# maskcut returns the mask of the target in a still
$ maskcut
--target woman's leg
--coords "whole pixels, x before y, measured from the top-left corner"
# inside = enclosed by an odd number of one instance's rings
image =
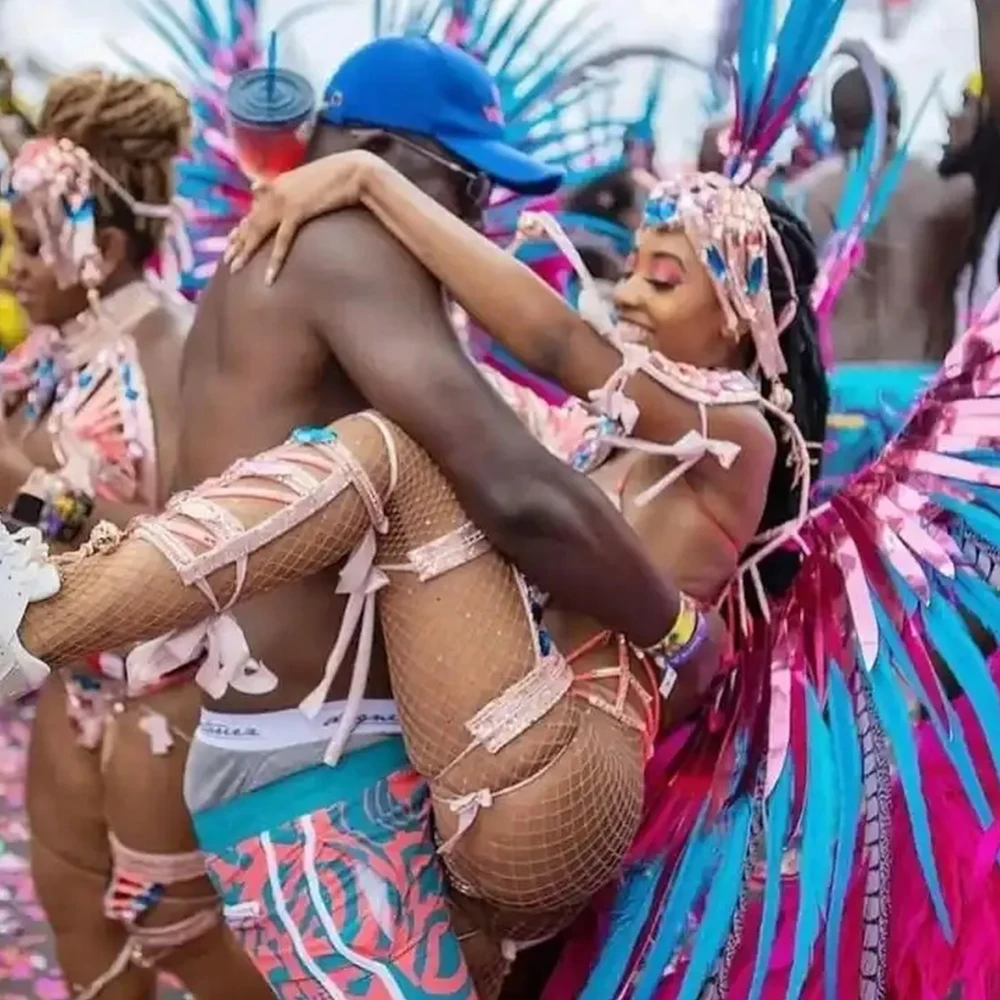
[[[62,676],[52,675],[40,693],[29,753],[27,804],[32,836],[32,872],[37,894],[53,929],[58,961],[73,992],[86,988],[113,967],[128,939],[124,926],[105,917],[103,897],[110,878],[111,862],[104,812],[100,753],[80,746],[69,714],[66,689]],[[100,993],[100,1000],[151,1000],[154,988],[154,972],[131,964]]]
[[[109,739],[104,778],[105,809],[115,848],[118,874],[157,887],[158,900],[136,916],[138,945],[157,968],[172,973],[199,1000],[273,1000],[272,992],[224,925],[219,899],[204,872],[187,878],[197,870],[200,857],[183,796],[183,775],[189,741],[197,723],[201,695],[193,683],[182,683],[147,697],[130,700],[116,717]],[[151,753],[150,730],[163,730],[164,721],[174,743],[165,754]]]
[[[174,498],[163,515],[134,524],[121,540],[97,529],[82,549],[58,562],[61,590],[52,598],[29,605],[17,633],[28,651],[51,667],[72,663],[96,649],[118,649],[205,621],[237,597],[247,598],[338,563],[365,537],[390,491],[392,463],[385,439],[373,423],[358,416],[338,421],[329,432],[330,440],[308,445],[293,441],[231,468],[224,483],[214,480],[198,488],[192,510],[184,495]]]

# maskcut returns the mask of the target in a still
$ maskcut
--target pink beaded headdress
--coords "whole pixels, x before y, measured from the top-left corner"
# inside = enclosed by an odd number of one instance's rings
[[[94,299],[102,279],[101,254],[95,240],[96,206],[93,183],[95,177],[114,193],[137,216],[174,220],[177,212],[171,204],[150,204],[139,201],[93,159],[87,151],[69,140],[45,137],[28,141],[8,171],[7,186],[12,196],[27,201],[38,229],[42,258],[53,268],[60,287],[67,288],[80,282]]]
[[[779,337],[792,321],[798,304],[790,265],[761,195],[755,188],[739,186],[718,174],[687,174],[663,180],[651,193],[645,209],[644,227],[682,232],[687,236],[711,277],[726,317],[726,333],[735,340],[749,332],[755,344],[758,363],[763,374],[772,381],[785,372],[787,367],[779,343]],[[779,316],[774,315],[769,288],[767,250],[769,243],[787,276],[792,299]]]

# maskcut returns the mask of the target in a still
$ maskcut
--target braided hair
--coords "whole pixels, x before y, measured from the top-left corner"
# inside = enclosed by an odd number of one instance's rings
[[[39,132],[54,138],[66,138],[86,150],[96,162],[139,202],[169,205],[174,193],[172,160],[187,146],[191,125],[188,101],[169,81],[114,75],[95,70],[58,78],[50,85],[39,119]],[[130,237],[133,262],[141,266],[154,253],[162,237],[166,220],[136,216],[122,199],[95,175],[92,182],[97,206],[97,225],[118,227]]]
[[[765,197],[765,202],[772,224],[782,243],[796,287],[792,288],[772,246],[768,247],[769,288],[775,315],[779,315],[796,293],[798,301],[794,319],[778,340],[788,369],[779,380],[792,394],[791,415],[809,445],[824,445],[829,404],[829,388],[818,345],[816,317],[810,304],[810,292],[817,275],[817,262],[815,242],[806,224],[786,205]],[[784,426],[777,418],[767,415],[778,445],[760,530],[765,531],[793,519],[799,512],[802,484],[796,481],[797,468],[791,454],[791,445]],[[764,559],[759,566],[763,589],[770,597],[778,597],[791,583],[801,558],[796,552],[779,550]],[[811,467],[812,481],[818,478],[822,452],[820,448]],[[766,378],[761,390],[765,397],[771,397],[773,385]]]

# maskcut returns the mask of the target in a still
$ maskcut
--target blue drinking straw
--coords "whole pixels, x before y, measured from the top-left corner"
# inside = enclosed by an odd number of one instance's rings
[[[277,63],[277,31],[273,30],[270,35],[268,49],[267,68],[268,72],[267,81],[267,95],[269,103],[273,103]]]

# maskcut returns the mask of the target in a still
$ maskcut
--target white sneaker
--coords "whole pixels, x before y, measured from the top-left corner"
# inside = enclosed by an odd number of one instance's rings
[[[29,603],[49,599],[60,591],[60,581],[57,569],[49,560],[47,546],[37,528],[23,528],[12,534],[0,524],[0,705],[14,700],[39,688],[50,672],[45,664],[25,650],[17,633]]]

